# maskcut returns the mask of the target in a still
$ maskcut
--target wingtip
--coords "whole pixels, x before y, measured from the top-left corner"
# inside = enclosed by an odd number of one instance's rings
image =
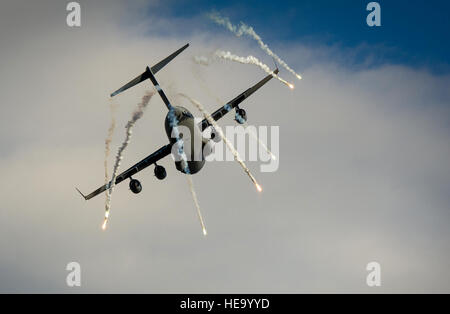
[[[84,199],[87,200],[86,196],[77,188],[75,188]]]
[[[279,70],[278,65],[274,57],[273,58],[273,59],[275,66],[276,69],[273,71],[273,73],[278,74]]]

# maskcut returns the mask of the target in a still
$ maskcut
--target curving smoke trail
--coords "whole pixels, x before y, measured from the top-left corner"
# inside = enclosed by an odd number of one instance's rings
[[[258,183],[240,156],[238,152],[233,145],[225,136],[222,129],[212,117],[205,109],[201,103],[183,93],[179,93],[179,95],[189,100],[192,104],[196,106],[199,111],[204,115],[207,120],[215,129],[219,134],[226,144],[229,149],[232,153],[235,159],[240,165],[251,180],[254,184],[258,191],[261,192],[262,190],[261,186]],[[229,104],[225,105],[226,106]]]
[[[114,133],[116,125],[115,112],[117,105],[116,103],[112,102],[111,98],[109,104],[111,116],[111,122],[109,128],[107,132],[107,136],[105,140],[105,158],[104,162],[105,178],[105,184],[108,183],[109,178],[108,169],[108,160],[110,153],[110,146]]]
[[[252,64],[257,66],[262,69],[266,73],[271,75],[287,86],[291,89],[295,87],[293,84],[288,82],[275,73],[265,64],[255,57],[251,55],[244,57],[239,56],[235,55],[228,51],[227,52],[218,50],[210,58],[203,56],[194,56],[193,61],[198,64],[207,66],[211,64],[215,59],[221,59],[228,60],[236,62],[243,64]]]
[[[143,97],[137,108],[132,115],[132,118],[128,122],[126,126],[126,136],[124,141],[119,148],[117,153],[112,176],[107,192],[107,196],[105,206],[105,216],[103,224],[101,229],[105,230],[110,215],[111,197],[113,190],[115,186],[115,181],[118,174],[123,157],[123,153],[129,144],[132,136],[132,131],[135,124],[143,115],[144,111],[150,100],[155,93],[154,91],[147,91]]]
[[[193,181],[190,175],[185,176],[187,177],[188,182],[191,193],[196,207],[197,213],[202,229],[203,235],[205,236],[207,235],[207,231],[204,222],[201,212],[198,200],[197,195],[194,188]]]
[[[300,80],[302,79],[301,75],[297,74],[294,70],[290,68],[286,62],[284,61],[269,48],[268,45],[263,42],[261,37],[255,32],[253,28],[241,22],[240,26],[238,27],[232,24],[230,20],[226,17],[222,17],[218,12],[213,12],[208,14],[209,18],[219,25],[223,26],[233,33],[238,37],[240,37],[244,34],[248,36],[257,41],[258,44],[262,50],[266,52],[269,56],[273,57],[277,62],[287,70],[293,74],[296,78]]]
[[[204,56],[195,56],[194,55],[193,60],[195,63],[207,66],[211,63],[209,58]]]
[[[263,148],[265,150],[272,160],[276,160],[277,159],[275,155],[271,152],[264,142],[250,129],[248,124],[245,121],[242,116],[238,115],[240,114],[236,112],[236,117],[241,123],[244,127],[247,133],[251,135],[254,139],[258,141],[258,142]]]
[[[277,158],[266,145],[250,128],[247,127],[249,126],[245,123],[244,125],[248,133],[255,139],[256,139],[263,148],[268,154],[273,161],[277,160]]]
[[[224,52],[226,51],[217,50],[214,54],[215,57],[227,60],[229,60],[237,62],[244,64],[252,64],[257,66],[267,73],[270,74],[281,82],[286,85],[292,90],[295,86],[291,83],[290,83],[283,79],[272,71],[268,66],[259,60],[255,57],[250,55],[246,57],[242,57],[235,55],[228,51]]]

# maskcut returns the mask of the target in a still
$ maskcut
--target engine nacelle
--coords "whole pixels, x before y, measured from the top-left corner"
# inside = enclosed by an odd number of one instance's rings
[[[135,179],[131,179],[129,185],[131,191],[135,194],[137,194],[141,192],[142,191],[142,187],[141,183],[137,180]]]
[[[239,123],[239,124],[243,124],[247,121],[247,117],[246,112],[244,109],[236,108],[235,117],[235,121]]]
[[[165,179],[167,175],[166,171],[164,167],[159,165],[155,165],[154,173],[156,177],[160,180],[161,180]]]
[[[210,155],[214,152],[214,148],[215,144],[213,140],[204,140],[203,147],[202,146],[203,152],[203,157],[204,159]]]
[[[210,133],[211,131],[210,139],[214,141],[216,143],[220,142],[222,139],[222,138],[219,132],[212,126],[210,126]]]

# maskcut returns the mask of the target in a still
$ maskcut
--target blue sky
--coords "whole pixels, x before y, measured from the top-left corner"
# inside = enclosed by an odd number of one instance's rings
[[[426,1],[410,0],[380,1],[382,27],[368,27],[366,21],[368,0],[352,0],[330,1],[325,0],[305,1],[259,1],[255,0],[237,1],[178,0],[165,2],[156,14],[166,17],[189,18],[204,18],[204,13],[214,9],[229,17],[235,23],[242,21],[254,27],[267,43],[272,44],[279,42],[297,42],[302,44],[327,46],[338,45],[344,48],[354,48],[364,46],[366,50],[352,62],[363,62],[365,51],[377,55],[374,65],[387,63],[402,64],[415,67],[427,68],[436,73],[450,73],[450,42],[449,37],[450,23],[448,16],[450,5],[449,1]],[[211,23],[205,18],[204,24]],[[216,27],[212,23],[207,27]]]

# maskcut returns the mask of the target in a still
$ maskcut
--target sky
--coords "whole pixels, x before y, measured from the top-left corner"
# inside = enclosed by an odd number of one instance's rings
[[[308,44],[332,46],[336,45],[342,48],[354,49],[363,46],[364,50],[354,58],[347,60],[352,65],[363,63],[367,54],[376,54],[377,58],[373,62],[373,66],[388,62],[418,67],[426,67],[437,73],[448,73],[450,60],[450,45],[447,41],[450,24],[447,15],[450,5],[445,1],[434,1],[430,2],[398,0],[394,1],[378,1],[382,11],[382,27],[368,27],[365,18],[369,12],[365,8],[370,1],[351,0],[335,1],[320,0],[316,1],[284,1],[282,5],[273,1],[203,1],[169,1],[158,10],[147,10],[150,16],[163,16],[169,18],[189,18],[193,16],[202,16],[206,12],[214,10],[223,12],[235,21],[244,21],[264,33],[264,37],[272,43],[294,41]],[[204,26],[202,25],[197,28],[180,28],[178,32],[196,32]]]
[[[67,27],[65,2],[48,0],[38,2],[4,1],[0,13],[0,146],[0,170],[2,174],[0,194],[0,292],[81,293],[115,292],[182,293],[309,293],[450,292],[448,225],[450,219],[449,70],[447,2],[380,1],[382,26],[370,29],[366,24],[365,1],[289,1],[278,4],[262,1],[235,2],[195,1],[81,1],[81,28]],[[85,202],[75,190],[76,186],[86,193],[104,183],[104,142],[110,122],[109,93],[188,42],[190,47],[156,75],[172,102],[183,105],[198,115],[194,107],[176,95],[182,91],[201,101],[210,112],[219,106],[215,98],[227,101],[267,75],[255,66],[221,62],[202,67],[192,62],[194,56],[207,55],[220,48],[241,55],[254,55],[271,66],[273,62],[248,38],[238,38],[204,17],[214,9],[238,24],[241,20],[254,28],[276,53],[304,77],[292,92],[274,79],[243,103],[250,124],[280,127],[279,170],[271,173],[260,173],[260,162],[247,163],[265,189],[258,194],[236,162],[210,162],[193,179],[208,229],[208,236],[203,238],[185,176],[176,170],[169,156],[160,162],[169,173],[164,181],[155,180],[151,167],[135,176],[144,186],[139,195],[131,194],[126,184],[119,185],[112,196],[111,221],[105,233],[100,228],[104,213],[104,196]],[[123,170],[168,142],[162,125],[166,114],[162,100],[155,96],[134,130],[132,141],[124,156]],[[150,84],[142,84],[115,98],[117,124],[109,165],[124,138],[126,123]],[[81,288],[66,286],[66,264],[78,261],[82,270]],[[382,287],[368,287],[366,265],[374,260],[381,264]],[[279,74],[290,81],[295,79],[282,67]],[[232,116],[219,121],[222,126],[234,124]]]

